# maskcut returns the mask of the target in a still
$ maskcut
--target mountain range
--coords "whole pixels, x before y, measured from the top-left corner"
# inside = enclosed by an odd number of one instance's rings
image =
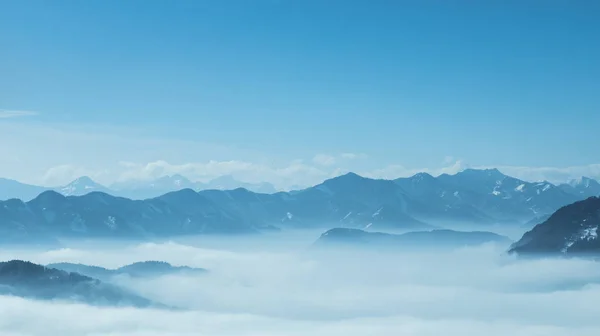
[[[440,196],[448,202],[456,204],[454,192],[460,192],[459,188],[447,195],[448,188],[457,185],[468,187],[463,192],[465,197],[473,196],[469,189],[477,195],[482,194],[498,196],[508,198],[515,195],[514,191],[520,191],[520,198],[513,199],[515,202],[529,199],[528,191],[532,190],[537,193],[558,187],[562,191],[579,199],[600,195],[600,182],[590,178],[584,177],[561,184],[555,185],[548,182],[530,183],[504,175],[496,169],[479,170],[475,169],[468,169],[455,175],[444,174],[436,178],[426,173],[420,173],[408,178],[401,178],[394,180],[408,191],[421,198],[436,197]],[[115,196],[137,199],[145,199],[157,197],[170,192],[184,189],[203,190],[230,190],[242,188],[258,193],[272,194],[279,191],[271,184],[266,182],[260,183],[248,183],[239,181],[230,175],[220,176],[206,183],[200,182],[194,182],[179,174],[161,177],[151,181],[139,180],[131,180],[114,183],[107,187],[98,183],[86,176],[79,177],[67,185],[52,188],[27,184],[4,178],[0,178],[0,200],[6,200],[14,198],[29,201],[45,191],[54,190],[66,196],[81,196],[94,191],[99,191]],[[476,172],[486,172],[488,177]],[[303,188],[297,186],[291,190],[298,190]],[[543,212],[548,209],[537,209]],[[563,200],[557,199],[558,204]],[[531,204],[534,208],[539,205]],[[557,192],[553,191],[544,195]]]
[[[242,188],[230,190],[204,190],[182,189],[153,198],[138,200],[114,196],[96,190],[81,196],[67,196],[55,191],[46,191],[27,202],[15,199],[0,202],[0,233],[4,241],[27,241],[65,236],[86,237],[159,237],[192,234],[246,234],[274,228],[319,228],[328,229],[337,227],[379,231],[405,231],[430,229],[448,223],[465,223],[477,225],[500,223],[519,225],[552,213],[563,206],[582,199],[580,192],[572,193],[547,182],[531,183],[507,176],[495,169],[483,170],[468,169],[454,175],[443,175],[436,177],[423,173],[395,180],[370,179],[350,173],[327,180],[315,186],[291,192],[258,193]],[[572,186],[578,190],[588,190],[589,186],[585,183]]]
[[[153,198],[170,192],[184,189],[203,190],[213,189],[222,190],[236,189],[241,187],[255,192],[266,193],[274,193],[278,191],[271,183],[247,183],[236,180],[233,176],[229,175],[220,176],[206,183],[200,182],[193,182],[181,175],[176,174],[171,176],[164,176],[151,181],[133,180],[122,182],[116,182],[107,187],[98,183],[87,176],[83,176],[76,179],[67,185],[56,187],[46,187],[26,184],[10,179],[0,178],[0,200],[6,200],[14,198],[29,201],[45,191],[55,191],[65,196],[81,196],[93,192],[101,192],[116,196],[134,199],[144,199]]]

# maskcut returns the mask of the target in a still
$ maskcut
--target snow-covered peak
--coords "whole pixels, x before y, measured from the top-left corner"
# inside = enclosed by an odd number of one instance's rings
[[[107,192],[106,188],[94,181],[88,176],[83,176],[76,179],[67,185],[57,189],[62,194],[66,196],[72,196],[83,195],[89,193],[93,191],[100,191]]]
[[[588,177],[583,176],[579,178],[571,180],[568,184],[574,187],[586,188],[590,188],[593,185],[597,185],[600,183],[599,182],[595,180]]]
[[[436,178],[429,174],[430,173],[420,172],[422,173],[418,173],[412,176],[411,178],[413,181],[418,182],[430,180],[434,180]]]

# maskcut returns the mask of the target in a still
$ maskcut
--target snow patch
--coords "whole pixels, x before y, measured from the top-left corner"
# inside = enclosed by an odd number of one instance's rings
[[[372,216],[374,218],[380,215],[381,210],[382,212],[383,207],[379,208]]]
[[[344,216],[342,220],[344,220],[348,218],[352,213],[351,211],[349,212]]]
[[[108,216],[107,220],[104,223],[112,230],[116,229],[117,225],[116,224],[116,218],[112,216]]]
[[[597,233],[598,227],[589,227],[581,231],[580,241],[581,240],[586,240],[588,241],[597,239],[598,235]]]
[[[593,227],[588,227],[581,230],[576,234],[575,234],[565,242],[565,246],[561,250],[562,253],[566,253],[570,247],[578,241],[587,241],[596,240],[598,237],[598,226]]]

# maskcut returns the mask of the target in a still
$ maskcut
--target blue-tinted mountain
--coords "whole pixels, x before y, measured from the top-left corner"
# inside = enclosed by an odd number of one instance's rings
[[[133,277],[154,277],[175,274],[203,274],[207,272],[204,268],[195,268],[184,266],[173,266],[167,262],[157,261],[145,261],[143,262],[138,262],[115,269],[108,269],[97,266],[91,266],[82,264],[64,263],[56,263],[47,265],[47,267],[62,270],[68,272],[73,272],[105,281],[109,281],[113,277],[119,275],[125,275]]]
[[[205,183],[201,182],[193,182],[184,176],[179,174],[164,176],[151,181],[135,180],[114,183],[110,187],[112,191],[107,193],[133,199],[147,199],[157,197],[168,193],[185,189],[192,189],[197,191],[204,190],[233,190],[238,188],[242,188],[259,193],[276,193],[277,191],[273,185],[269,183],[247,183],[236,180],[233,176],[229,175],[222,176]]]
[[[453,197],[457,203],[449,204],[450,208],[459,205],[476,210],[497,222],[523,223],[540,216],[552,213],[561,207],[581,199],[564,191],[560,188],[548,182],[526,182],[503,174],[496,169],[486,169],[482,170],[472,169],[467,169],[454,175],[443,174],[437,178],[445,189],[440,193],[448,198],[447,203]]]
[[[552,214],[548,214],[544,215],[538,216],[534,218],[522,225],[523,228],[527,228],[528,230],[534,227],[539,224],[543,223],[544,222],[550,218]]]
[[[160,237],[193,234],[244,234],[279,228],[323,228],[342,227],[381,231],[395,230],[400,231],[428,229],[445,222],[477,224],[504,223],[521,224],[553,212],[562,206],[578,200],[577,196],[568,193],[549,183],[530,183],[509,177],[496,170],[470,170],[453,175],[443,175],[436,178],[424,173],[395,181],[365,178],[353,173],[335,177],[313,187],[295,191],[269,194],[253,192],[243,188],[228,190],[205,190],[181,189],[158,197],[140,200],[112,196],[101,192],[92,192],[82,196],[66,196],[48,190],[29,202],[11,200],[0,202],[0,231],[5,239],[23,240],[65,236],[88,237]]]
[[[34,236],[48,234],[59,236],[86,237],[146,237],[209,233],[226,234],[235,234],[255,232],[251,226],[245,225],[242,220],[229,214],[223,209],[209,201],[203,203],[204,198],[194,191],[186,189],[172,195],[168,194],[160,198],[144,200],[134,200],[112,196],[101,192],[94,192],[81,196],[72,196],[66,197],[54,191],[47,191],[28,202],[13,200],[0,202],[0,230],[24,236],[30,235]],[[186,202],[191,202],[197,205],[188,212],[183,210],[182,205]]]
[[[376,232],[368,232],[356,229],[338,228],[334,228],[322,234],[315,244],[324,247],[337,247],[341,246],[356,247],[366,247],[370,249],[381,249],[408,250],[423,249],[427,250],[461,248],[460,247],[481,245],[487,243],[508,244],[512,241],[506,237],[489,232],[467,232],[448,230],[437,230],[410,232],[402,234],[392,234]]]
[[[531,230],[525,233],[522,238],[511,247],[510,252],[525,255],[537,254],[544,255],[565,255],[600,254],[600,240],[598,240],[598,228],[600,225],[600,198],[596,197],[590,197],[590,198],[562,207],[542,223],[537,225]]]
[[[447,182],[426,173],[420,173],[411,177],[395,179],[395,181],[414,201],[408,212],[413,215],[426,221],[444,221],[478,223],[485,223],[489,224],[498,220],[487,214],[485,209],[479,209],[469,202],[465,202],[464,198],[476,198],[477,194],[466,189]]]
[[[252,220],[255,226],[264,226],[273,225],[297,228],[317,227],[328,228],[338,226],[361,228],[396,229],[409,229],[429,227],[429,225],[412,217],[406,213],[406,204],[411,200],[399,186],[392,181],[368,179],[351,173],[328,180],[317,186],[298,191],[288,193],[264,194],[254,193],[244,189],[225,191],[210,190],[202,191],[199,194],[238,213],[248,222]]]
[[[97,192],[112,193],[112,191],[106,187],[94,181],[88,176],[83,176],[76,179],[67,185],[60,187],[54,189],[65,196],[80,196],[85,195],[92,192]]]
[[[196,183],[195,188],[197,190],[231,190],[241,188],[252,191],[252,192],[269,194],[276,193],[277,189],[271,184],[266,182],[258,183],[251,183],[243,182],[239,181],[230,175],[224,175],[211,180],[206,183]]]
[[[34,198],[41,193],[49,189],[47,188],[23,183],[10,179],[0,178],[0,200],[17,199],[28,201]]]
[[[113,191],[111,194],[134,199],[147,199],[157,197],[167,193],[184,189],[196,189],[198,185],[187,178],[179,174],[174,175],[164,176],[152,181],[145,181],[133,180],[114,183],[110,187]]]
[[[586,177],[581,177],[581,178],[569,181],[569,183],[558,185],[562,190],[566,192],[574,195],[580,198],[586,198],[594,196],[600,196],[600,182],[590,178]]]
[[[36,197],[45,191],[53,190],[66,196],[80,196],[94,191],[98,191],[112,194],[114,192],[98,183],[86,176],[83,176],[66,185],[54,188],[32,185],[31,185],[8,179],[0,178],[0,200],[17,199],[28,201]]]
[[[0,294],[43,300],[64,300],[75,301],[95,305],[150,307],[161,307],[162,305],[156,304],[151,301],[122,289],[116,286],[104,283],[99,280],[79,274],[46,267],[25,261],[17,260],[0,262]]]

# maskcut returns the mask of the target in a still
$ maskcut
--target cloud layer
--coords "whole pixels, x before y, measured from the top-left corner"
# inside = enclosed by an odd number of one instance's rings
[[[1,259],[23,258],[42,263],[63,261],[80,262],[112,267],[143,260],[165,260],[177,265],[186,265],[209,268],[208,276],[169,276],[141,281],[123,278],[120,283],[150,298],[189,309],[178,312],[116,308],[96,308],[65,303],[44,303],[0,296],[0,332],[4,335],[16,334],[105,335],[273,335],[416,335],[545,335],[598,335],[600,324],[596,318],[600,309],[595,303],[600,297],[600,273],[594,262],[579,260],[517,260],[502,254],[502,248],[491,246],[457,250],[446,254],[414,253],[395,255],[346,251],[336,254],[307,253],[305,248],[316,237],[315,233],[304,237],[277,235],[250,240],[238,239],[218,241],[204,238],[173,242],[134,244],[75,244],[70,248],[48,251],[0,251]]]
[[[0,109],[0,119],[13,118],[32,116],[38,115],[38,113],[33,111],[15,110],[12,110]]]
[[[421,171],[437,175],[444,173],[453,174],[468,167],[489,169],[490,165],[474,164],[450,156],[440,159],[439,165],[427,167],[410,167],[402,163],[402,159],[372,157],[364,153],[341,152],[337,153],[322,153],[300,157],[280,154],[277,158],[255,150],[196,141],[182,140],[110,125],[54,125],[15,122],[12,118],[0,123],[0,143],[7,144],[0,147],[0,177],[12,178],[23,182],[48,186],[63,185],[83,175],[87,175],[105,185],[128,180],[151,180],[165,175],[182,174],[195,181],[206,181],[224,175],[232,175],[239,180],[252,183],[269,182],[283,190],[317,184],[325,179],[352,171],[368,177],[389,179],[411,176]],[[507,174],[529,181],[546,180],[557,183],[584,176],[600,179],[600,163],[580,166],[550,167],[502,166],[496,167]],[[28,115],[33,112],[1,110],[0,117],[5,118]]]

